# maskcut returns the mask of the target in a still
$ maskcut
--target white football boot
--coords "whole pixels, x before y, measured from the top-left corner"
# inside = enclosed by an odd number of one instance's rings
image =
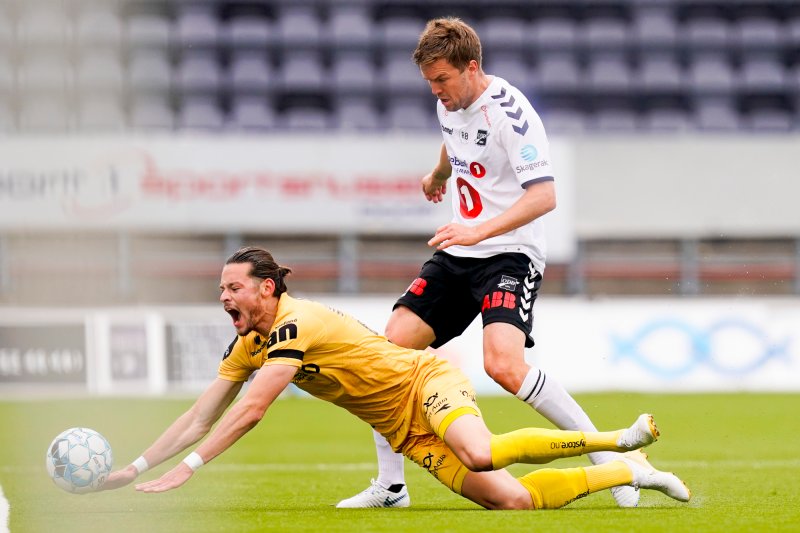
[[[648,445],[656,441],[660,435],[652,414],[641,414],[633,425],[622,432],[617,441],[617,446],[627,450],[634,450]]]
[[[647,457],[644,453],[637,451],[624,453],[622,459],[629,467],[632,471],[633,475],[632,487],[637,488],[641,488],[657,490],[676,500],[683,502],[688,502],[691,496],[691,492],[682,480],[670,472],[663,472],[656,469],[647,461]]]
[[[409,494],[405,485],[394,485],[388,489],[382,486],[372,479],[369,487],[363,491],[350,498],[340,501],[335,508],[402,508],[409,507],[411,503]]]

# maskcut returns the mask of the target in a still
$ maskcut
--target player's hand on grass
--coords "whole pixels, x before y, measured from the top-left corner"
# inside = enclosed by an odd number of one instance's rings
[[[137,469],[132,465],[128,465],[126,468],[112,472],[111,472],[106,480],[98,490],[112,490],[126,486],[135,480],[138,475]]]
[[[147,493],[156,493],[163,492],[180,487],[193,475],[194,471],[184,463],[180,462],[177,466],[157,479],[148,482],[137,484],[135,490]]]
[[[444,200],[444,196],[446,193],[446,188],[447,178],[443,179],[437,178],[433,172],[426,175],[421,182],[423,192],[427,200],[434,203],[438,203]]]
[[[484,237],[477,228],[454,223],[450,223],[438,228],[434,236],[428,241],[428,245],[441,250],[453,245],[461,245],[468,246],[476,244],[482,241]]]

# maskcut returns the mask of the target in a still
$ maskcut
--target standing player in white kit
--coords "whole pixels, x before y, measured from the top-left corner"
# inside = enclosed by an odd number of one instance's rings
[[[541,217],[556,207],[554,177],[548,142],[541,120],[524,95],[502,78],[485,74],[481,67],[481,43],[473,29],[458,18],[442,18],[429,21],[412,56],[438,100],[437,111],[444,140],[438,165],[422,179],[422,189],[428,201],[441,202],[450,181],[454,221],[439,228],[428,244],[438,249],[423,266],[420,273],[396,304],[386,328],[386,337],[399,346],[418,349],[438,347],[462,333],[478,314],[482,315],[484,367],[488,375],[559,428],[566,430],[597,431],[585,412],[556,380],[526,363],[523,350],[534,345],[531,335],[534,304],[545,266],[545,241]],[[402,455],[394,453],[381,435],[374,433],[378,453],[379,475],[365,491],[338,503],[337,508],[385,507],[407,507],[411,502],[405,485]],[[621,507],[637,506],[640,493],[631,486],[612,488],[614,498]],[[589,453],[592,463],[604,463],[619,458],[614,452]]]

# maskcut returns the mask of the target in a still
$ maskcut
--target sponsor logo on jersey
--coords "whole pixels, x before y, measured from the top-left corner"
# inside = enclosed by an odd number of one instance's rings
[[[509,276],[503,275],[500,282],[497,286],[498,288],[513,292],[516,290],[516,286],[519,284],[519,280]]]
[[[486,146],[487,141],[489,132],[486,130],[479,129],[478,131],[477,129],[477,138],[475,144],[481,146]]]
[[[434,464],[433,457],[434,457],[432,453],[427,453],[423,459],[421,465],[427,470],[436,478],[438,479],[438,472],[440,468],[447,458],[446,454],[440,455]]]
[[[292,320],[287,323],[282,324],[276,328],[271,332],[267,346],[269,348],[279,342],[283,342],[287,340],[296,339],[298,335],[298,330],[296,320]]]
[[[523,159],[530,162],[535,161],[538,156],[538,151],[535,146],[531,144],[527,144],[521,148],[520,154]]]
[[[454,128],[449,128],[443,125],[441,125],[441,127],[442,131],[450,135],[452,135],[454,130],[452,129]]]
[[[482,105],[480,109],[481,109],[485,121],[487,126],[491,127],[491,121],[488,114],[488,106],[486,105]]]
[[[484,166],[477,162],[472,162],[469,166],[470,174],[476,178],[483,178],[486,174],[486,170]]]
[[[424,290],[427,284],[426,280],[422,278],[416,278],[407,289],[407,291],[417,296],[421,296],[424,292]]]
[[[518,165],[515,169],[517,174],[527,171],[537,169],[537,168],[549,166],[550,164],[548,160],[541,160],[537,161],[523,165]]]
[[[456,157],[449,157],[449,161],[453,167],[460,167],[467,168],[468,166],[467,162]]]

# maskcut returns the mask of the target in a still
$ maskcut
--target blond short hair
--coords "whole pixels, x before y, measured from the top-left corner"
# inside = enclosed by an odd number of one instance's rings
[[[482,60],[482,55],[480,39],[474,29],[457,17],[447,17],[430,20],[421,35],[417,46],[412,57],[417,66],[427,65],[441,59],[445,60],[460,71],[464,70],[471,60],[475,60],[480,67]]]

